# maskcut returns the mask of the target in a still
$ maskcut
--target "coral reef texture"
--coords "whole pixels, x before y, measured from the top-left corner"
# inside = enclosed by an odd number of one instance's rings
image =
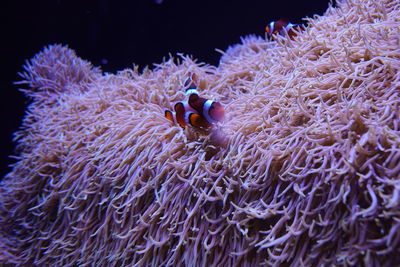
[[[47,47],[26,64],[21,88],[32,101],[20,129],[15,135],[17,145],[15,165],[0,185],[0,263],[30,266],[250,266],[263,265],[308,266],[400,266],[400,1],[348,0],[328,9],[324,15],[308,19],[307,26],[292,40],[282,36],[273,41],[251,35],[224,52],[218,67],[197,63],[190,57],[173,58],[140,73],[136,67],[113,74],[105,74],[77,56],[71,49],[58,45]],[[174,125],[164,117],[164,108],[171,108],[175,102],[185,99],[181,84],[189,71],[199,76],[199,91],[205,97],[221,102],[226,109],[226,119],[207,132]]]

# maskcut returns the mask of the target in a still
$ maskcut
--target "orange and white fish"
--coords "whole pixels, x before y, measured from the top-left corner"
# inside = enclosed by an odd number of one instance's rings
[[[181,102],[177,102],[174,106],[174,111],[173,111],[166,109],[165,112],[165,117],[174,123],[178,124],[180,127],[184,128],[188,125],[195,127],[208,128],[212,125],[204,118],[200,115],[192,108],[190,106],[187,101],[179,101]]]
[[[278,35],[285,36],[285,30],[291,39],[295,36],[297,35],[296,31],[300,30],[301,25],[297,24],[293,24],[291,23],[286,19],[279,19],[281,20],[271,22],[266,26],[265,30],[268,36],[273,38],[274,39],[275,39],[273,35]]]
[[[171,121],[177,124],[183,128],[189,125],[194,127],[203,128],[209,128],[215,123],[222,120],[224,116],[224,110],[221,104],[217,102],[200,97],[197,89],[197,76],[192,73],[188,73],[188,77],[185,79],[184,84],[185,93],[188,97],[188,101],[183,101],[177,102],[174,106],[174,112],[170,110],[165,110],[165,117]]]

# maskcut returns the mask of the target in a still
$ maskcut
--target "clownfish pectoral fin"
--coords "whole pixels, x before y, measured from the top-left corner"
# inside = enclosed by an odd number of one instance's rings
[[[207,122],[207,120],[198,114],[194,113],[190,113],[188,116],[188,122],[191,126],[195,127],[208,128],[212,125],[211,124]]]
[[[174,118],[174,114],[171,110],[165,109],[165,110],[164,114],[167,119],[174,123],[175,123]]]
[[[185,107],[183,102],[177,102],[174,107],[175,113],[176,121],[180,127],[184,128],[186,126],[185,117]]]
[[[207,101],[207,99],[201,97],[196,94],[191,94],[189,97],[188,102],[189,106],[193,109],[198,113],[201,114],[203,113],[204,105]]]

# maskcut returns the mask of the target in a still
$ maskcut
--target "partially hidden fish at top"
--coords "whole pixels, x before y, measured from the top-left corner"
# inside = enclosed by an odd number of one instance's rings
[[[214,124],[220,121],[222,121],[225,113],[223,106],[218,102],[199,96],[198,86],[197,85],[198,79],[195,73],[189,72],[185,80],[183,89],[185,90],[186,100],[177,102],[174,106],[174,111],[167,109],[165,111],[165,117],[172,122],[177,124],[181,127],[191,126],[197,128],[210,128]]]
[[[278,35],[285,36],[285,32],[287,33],[290,39],[293,39],[301,29],[302,25],[298,24],[293,24],[291,23],[286,19],[283,18],[276,21],[273,21],[268,24],[265,29],[267,36],[271,38],[276,39],[275,36]]]

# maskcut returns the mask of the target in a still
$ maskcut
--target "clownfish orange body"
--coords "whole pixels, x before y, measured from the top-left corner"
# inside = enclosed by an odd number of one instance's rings
[[[224,109],[220,103],[200,97],[197,89],[197,78],[195,74],[189,73],[188,72],[188,76],[184,82],[185,93],[188,97],[188,101],[177,102],[174,107],[174,112],[169,110],[165,110],[165,117],[171,121],[177,124],[183,128],[188,125],[199,128],[210,128],[213,124],[222,120],[225,112]]]
[[[297,24],[293,24],[291,23],[286,19],[279,19],[281,20],[271,22],[266,26],[265,30],[268,36],[274,38],[273,35],[278,35],[285,36],[285,30],[291,39],[298,34],[295,32],[300,30],[301,25]]]

